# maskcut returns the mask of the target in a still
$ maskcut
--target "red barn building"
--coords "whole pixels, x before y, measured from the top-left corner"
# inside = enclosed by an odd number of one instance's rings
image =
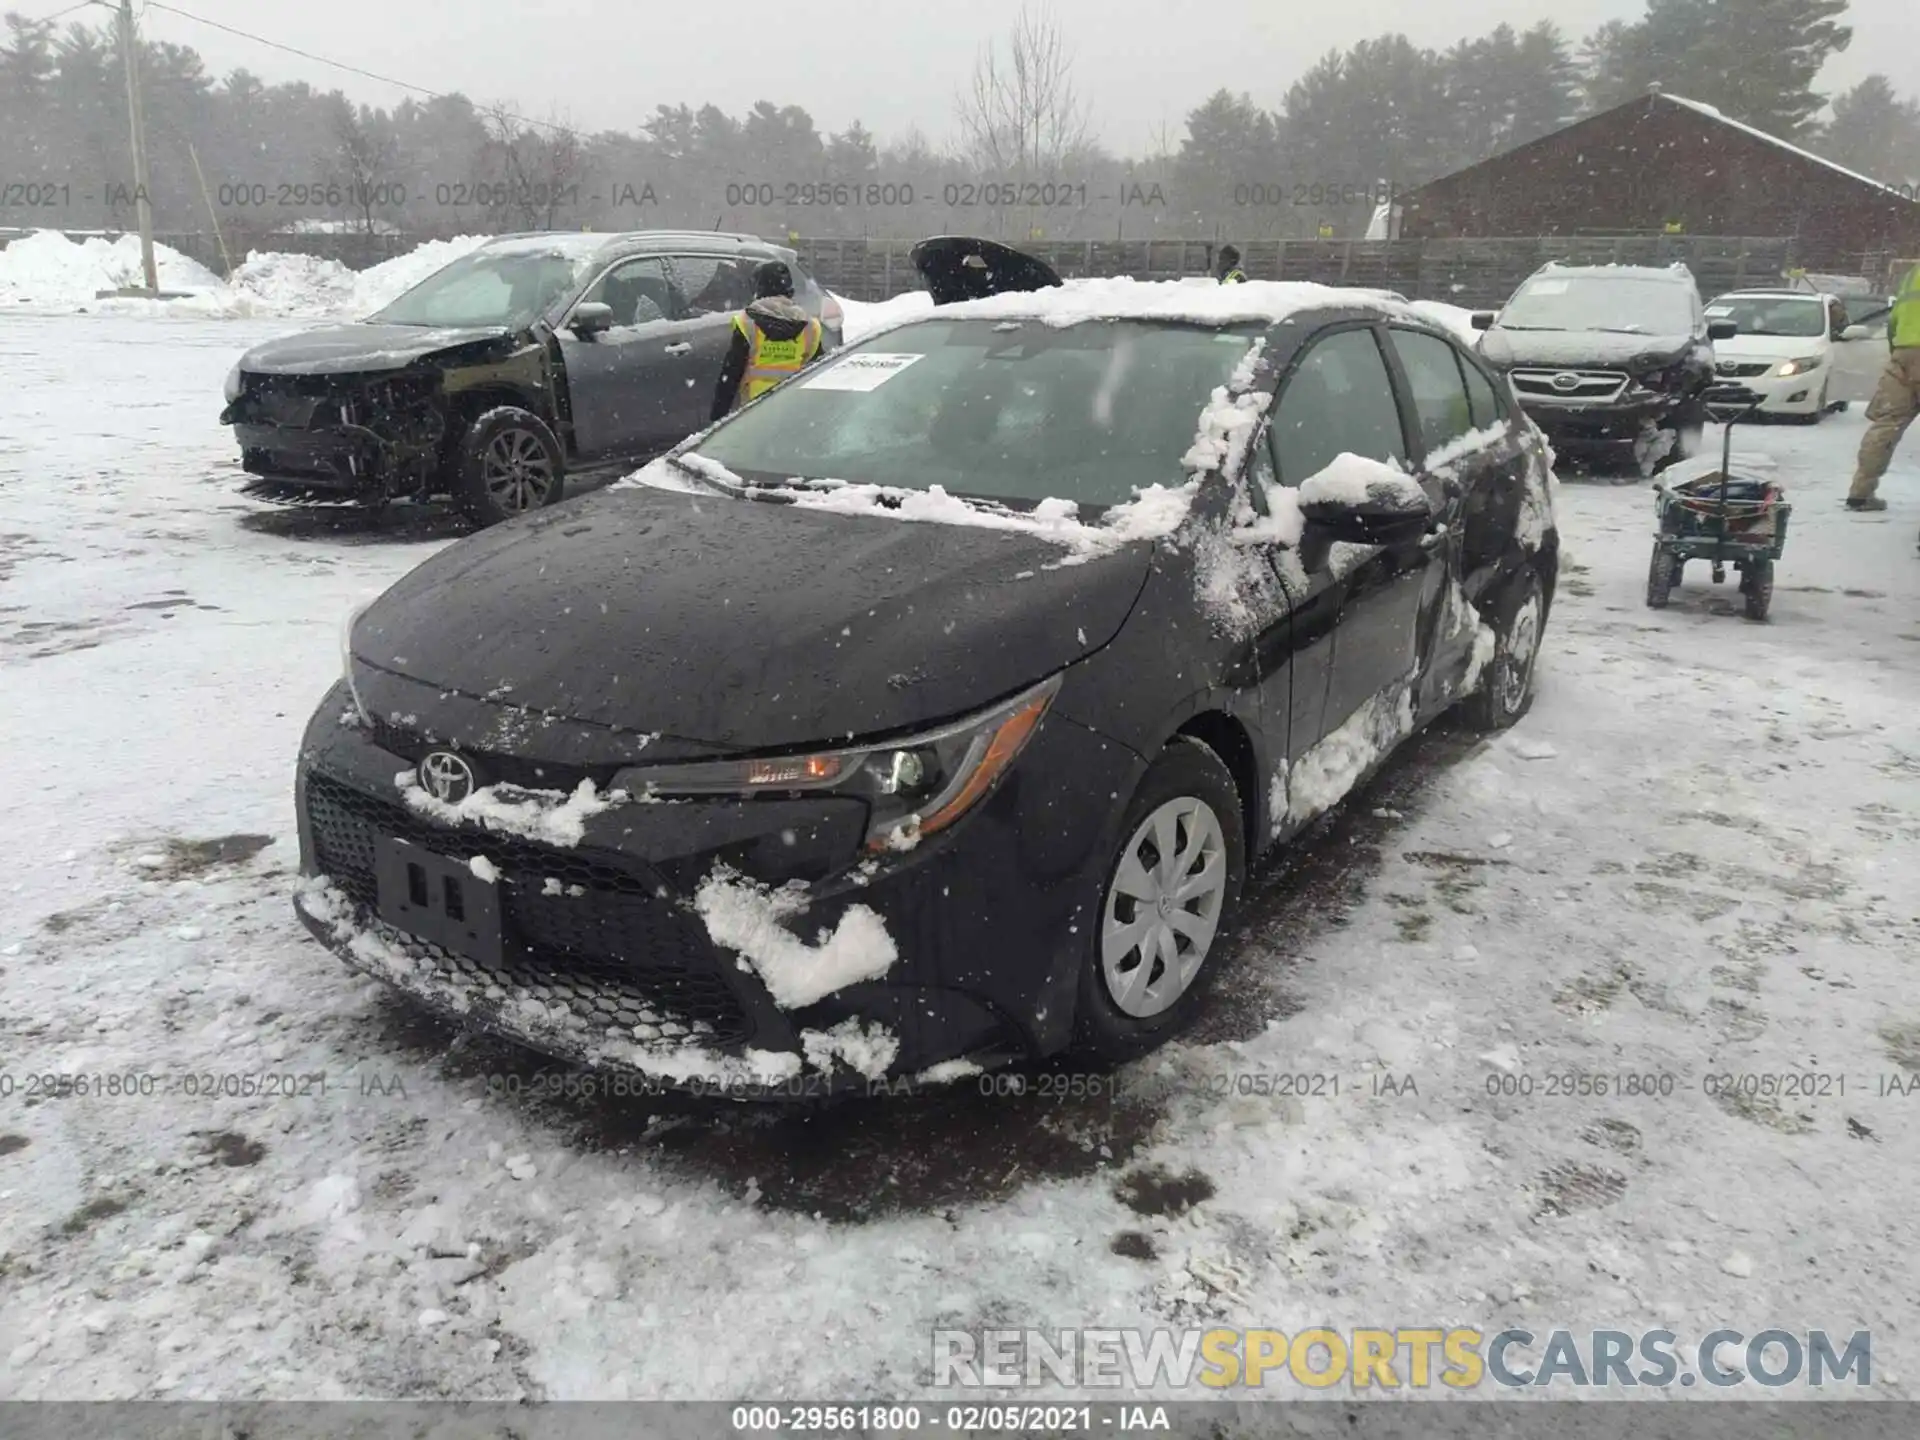
[[[1913,187],[1880,183],[1721,114],[1711,106],[1656,91],[1411,191],[1400,205],[1399,234],[1405,238],[1660,234],[1793,238],[1797,263],[1813,269],[1858,273],[1869,257],[1920,253],[1920,207]]]

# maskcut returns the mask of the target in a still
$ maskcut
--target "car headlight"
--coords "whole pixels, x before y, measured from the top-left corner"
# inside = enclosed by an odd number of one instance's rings
[[[369,599],[358,602],[351,607],[343,619],[339,635],[343,675],[355,710],[364,724],[372,725],[372,716],[358,694],[354,679],[352,664],[352,634],[355,623],[373,602]]]
[[[236,401],[240,398],[243,388],[241,365],[237,360],[227,375],[224,385],[224,398],[229,403]]]
[[[910,848],[922,837],[951,826],[985,798],[1030,740],[1060,687],[1062,676],[1057,674],[992,709],[926,732],[861,747],[746,759],[630,767],[615,776],[612,787],[639,796],[742,796],[827,793],[865,798],[871,810],[866,849],[875,852]]]
[[[1823,357],[1816,355],[1815,356],[1791,359],[1783,362],[1775,368],[1774,375],[1783,378],[1790,377],[1806,373],[1820,366],[1823,362]]]

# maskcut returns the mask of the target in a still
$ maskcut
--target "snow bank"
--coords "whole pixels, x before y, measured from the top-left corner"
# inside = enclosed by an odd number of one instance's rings
[[[41,230],[11,242],[0,254],[0,304],[19,304],[53,308],[93,306],[98,291],[144,285],[139,238],[125,234],[112,241],[94,235],[75,243],[59,231]],[[199,295],[217,294],[227,288],[216,274],[169,246],[154,245],[157,276],[162,289]]]
[[[20,304],[45,309],[145,310],[196,317],[283,316],[295,318],[359,318],[380,309],[432,273],[481,245],[488,237],[475,235],[426,242],[411,251],[356,273],[337,261],[307,255],[255,250],[234,270],[230,282],[164,243],[155,245],[156,267],[162,290],[186,293],[183,299],[161,302],[131,299],[96,300],[97,292],[143,284],[138,236],[88,237],[76,243],[58,231],[41,229],[0,249],[0,304]]]
[[[877,913],[863,904],[848,907],[834,931],[821,930],[813,945],[796,936],[783,922],[807,910],[805,897],[760,886],[719,865],[696,890],[694,906],[714,943],[739,953],[741,966],[758,975],[780,1009],[802,1008],[849,985],[883,976],[898,960],[898,950]]]

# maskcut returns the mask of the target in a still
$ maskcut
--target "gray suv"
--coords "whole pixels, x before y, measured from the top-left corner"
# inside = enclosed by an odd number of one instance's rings
[[[487,525],[561,499],[568,474],[634,462],[703,429],[731,336],[730,316],[753,298],[752,270],[765,260],[783,260],[793,271],[797,303],[822,321],[826,351],[841,343],[840,308],[803,269],[793,251],[746,235],[651,230],[626,234],[537,233],[498,237],[446,266],[367,319],[275,339],[243,354],[228,378],[221,423],[232,426],[253,496],[291,503],[449,496],[478,521]]]

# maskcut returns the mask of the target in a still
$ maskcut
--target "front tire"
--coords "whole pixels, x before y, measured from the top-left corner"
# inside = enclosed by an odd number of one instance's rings
[[[1533,678],[1545,613],[1544,591],[1539,574],[1529,567],[1508,583],[1501,593],[1492,615],[1486,617],[1496,632],[1496,650],[1481,678],[1481,687],[1464,705],[1465,720],[1472,728],[1488,732],[1508,729],[1528,712],[1533,702]]]
[[[1227,766],[1211,748],[1181,736],[1150,767],[1121,821],[1121,843],[1108,863],[1099,910],[1082,962],[1076,1017],[1076,1047],[1112,1062],[1134,1058],[1160,1045],[1189,1023],[1201,1000],[1205,968],[1237,906],[1245,874],[1245,846],[1238,789]]]
[[[564,495],[564,453],[550,428],[533,412],[514,406],[499,406],[486,411],[471,423],[457,450],[454,495],[460,509],[486,527],[558,502]]]

